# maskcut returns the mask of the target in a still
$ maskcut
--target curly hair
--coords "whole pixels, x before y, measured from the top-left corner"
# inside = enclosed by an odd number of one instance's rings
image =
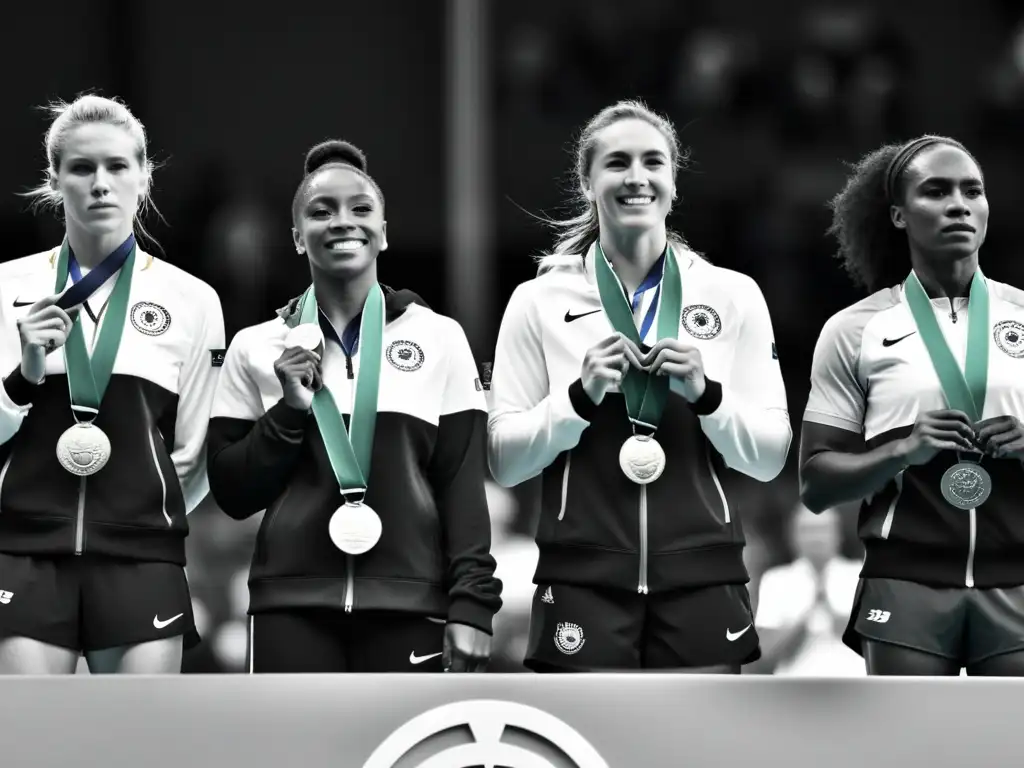
[[[854,282],[872,292],[901,282],[910,270],[907,235],[892,224],[889,206],[902,199],[906,189],[906,169],[918,153],[937,144],[947,144],[961,149],[977,163],[972,154],[957,140],[941,136],[923,136],[901,145],[888,144],[870,152],[853,165],[844,187],[828,204],[834,214],[827,233],[836,237],[839,249],[835,254]]]

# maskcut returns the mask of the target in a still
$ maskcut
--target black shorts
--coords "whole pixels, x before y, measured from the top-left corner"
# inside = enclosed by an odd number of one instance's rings
[[[883,578],[861,579],[857,590],[849,624],[843,638],[845,643],[863,656],[862,639],[873,640],[907,647],[960,662],[963,667],[991,657],[1024,649],[1024,586],[987,589],[933,587],[913,582]]]
[[[253,673],[372,673],[387,672],[418,673],[443,671],[442,658],[445,629],[445,620],[405,614],[377,612],[349,614],[334,609],[298,609],[285,611],[262,612],[250,616],[248,660],[248,670]]]
[[[190,648],[200,642],[194,621],[189,587],[182,566],[163,562],[140,562],[87,554],[79,556],[39,557],[0,553],[0,638],[18,636],[77,651],[95,651],[184,635],[184,648]]]
[[[524,665],[533,670],[559,669],[577,671],[668,669],[750,663],[760,658],[760,648],[746,585],[731,584],[680,590],[646,596],[631,592],[567,585],[542,585],[537,587],[533,601],[529,638]]]

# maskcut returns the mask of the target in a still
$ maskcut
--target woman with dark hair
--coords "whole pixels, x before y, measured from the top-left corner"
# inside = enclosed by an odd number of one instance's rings
[[[845,642],[864,656],[869,674],[934,675],[1024,675],[1024,530],[1017,499],[1023,479],[1024,436],[1019,419],[1024,405],[1024,292],[983,276],[978,257],[987,232],[989,208],[980,164],[960,142],[942,136],[923,136],[903,145],[884,146],[861,159],[831,206],[840,259],[854,280],[874,293],[830,318],[821,332],[814,355],[810,396],[804,416],[801,451],[801,498],[816,513],[844,502],[862,500],[858,529],[867,554]]]
[[[480,671],[490,656],[492,616],[500,606],[500,586],[490,552],[490,526],[484,487],[486,404],[466,335],[455,321],[431,311],[410,291],[394,291],[377,283],[377,259],[387,246],[383,193],[367,172],[365,155],[347,142],[329,141],[310,149],[292,208],[295,249],[308,258],[313,285],[274,319],[240,331],[230,344],[210,426],[210,479],[213,496],[228,515],[241,520],[265,509],[250,570],[250,672],[375,672]]]

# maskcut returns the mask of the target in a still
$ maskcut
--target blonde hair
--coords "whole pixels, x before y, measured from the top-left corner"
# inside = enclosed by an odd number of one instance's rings
[[[641,100],[622,100],[602,110],[589,121],[583,129],[576,143],[576,161],[574,170],[573,201],[577,209],[576,215],[564,220],[540,219],[559,232],[553,250],[537,257],[541,273],[565,261],[565,257],[571,255],[583,255],[599,237],[599,221],[596,203],[588,200],[583,190],[588,179],[596,148],[597,135],[601,130],[623,120],[634,119],[646,122],[659,131],[667,141],[674,176],[686,163],[690,155],[681,148],[675,128],[669,119],[655,112]],[[694,253],[680,233],[668,230],[669,243],[684,251]]]
[[[43,182],[22,195],[31,199],[33,210],[52,209],[59,212],[63,205],[63,198],[55,183],[59,173],[69,134],[78,127],[90,124],[106,124],[121,128],[133,139],[136,149],[135,156],[146,178],[145,190],[136,212],[134,226],[137,235],[160,247],[142,223],[142,217],[151,209],[162,218],[150,195],[152,176],[155,166],[147,154],[147,138],[144,126],[123,102],[115,98],[108,98],[86,93],[69,104],[60,100],[43,107],[53,118],[44,140],[44,147],[47,163]]]

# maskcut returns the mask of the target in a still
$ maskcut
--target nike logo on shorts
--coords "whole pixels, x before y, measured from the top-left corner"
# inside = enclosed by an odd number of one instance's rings
[[[162,629],[166,627],[175,621],[183,615],[183,613],[179,613],[171,618],[163,621],[159,619],[158,615],[154,615],[153,624],[154,628],[158,629]]]
[[[889,347],[907,338],[911,335],[913,335],[917,332],[912,332],[895,339],[884,338],[882,342],[882,347]]]
[[[732,642],[736,641],[741,637],[751,628],[752,624],[748,624],[746,627],[738,632],[734,633],[727,629],[726,633],[726,637],[727,641]]]
[[[573,322],[575,320],[601,311],[600,309],[573,315],[568,310],[564,317],[564,321],[567,323]]]
[[[422,656],[417,656],[414,652],[410,652],[409,662],[414,665],[417,665],[435,657],[440,656],[441,652],[431,654]]]

